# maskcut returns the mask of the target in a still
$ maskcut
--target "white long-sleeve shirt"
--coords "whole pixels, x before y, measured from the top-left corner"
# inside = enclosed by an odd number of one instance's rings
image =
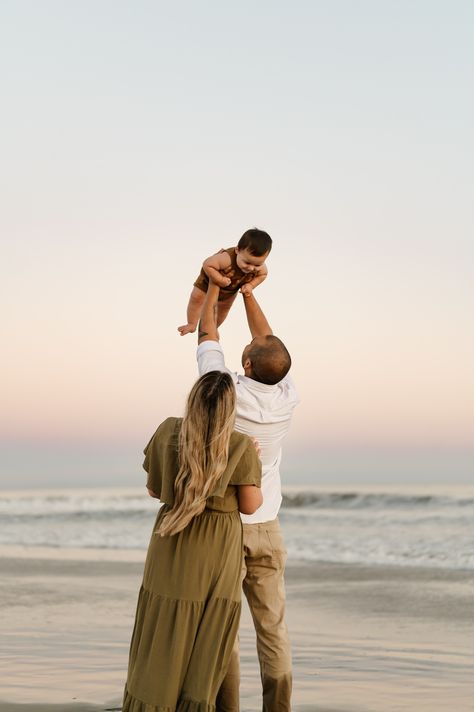
[[[231,374],[235,384],[237,397],[235,429],[258,440],[261,450],[260,456],[262,463],[262,485],[263,505],[252,515],[241,515],[242,521],[249,524],[269,521],[276,518],[282,501],[281,490],[280,466],[283,440],[289,429],[293,410],[299,400],[292,378],[288,375],[276,385],[263,384],[250,378],[231,371],[226,367],[224,354],[219,342],[210,340],[198,345],[197,354],[198,367],[200,376],[212,370],[225,371]]]

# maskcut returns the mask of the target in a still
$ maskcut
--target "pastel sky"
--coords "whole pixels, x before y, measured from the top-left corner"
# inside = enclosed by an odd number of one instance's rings
[[[141,484],[141,449],[162,418],[182,412],[185,396],[196,376],[194,336],[180,337],[175,328],[184,321],[187,298],[203,259],[221,247],[233,246],[247,227],[260,226],[274,237],[267,281],[255,292],[275,332],[287,343],[294,360],[293,375],[302,397],[286,446],[282,475],[288,483],[473,482],[474,441],[474,214],[474,95],[473,4],[468,1],[380,0],[195,2],[5,0],[0,10],[1,120],[1,243],[0,286],[3,304],[0,438],[2,446],[0,488]],[[248,333],[240,300],[220,330],[228,365],[237,371]]]

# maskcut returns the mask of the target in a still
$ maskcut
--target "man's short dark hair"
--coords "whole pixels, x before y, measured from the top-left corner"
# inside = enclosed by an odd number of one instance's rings
[[[249,253],[257,257],[262,256],[271,251],[272,245],[272,239],[267,232],[254,228],[246,231],[240,239],[237,246],[239,250],[247,249]]]
[[[273,335],[266,335],[264,343],[252,344],[248,356],[251,362],[252,372],[252,377],[257,381],[269,385],[274,385],[280,382],[287,374],[291,366],[291,358],[289,353],[282,341],[277,337]]]

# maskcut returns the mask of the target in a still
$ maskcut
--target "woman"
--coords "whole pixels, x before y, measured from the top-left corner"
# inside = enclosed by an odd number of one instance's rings
[[[148,474],[147,489],[164,503],[158,515],[149,546],[131,643],[128,674],[122,712],[214,712],[217,693],[226,671],[239,624],[241,591],[242,529],[239,512],[252,513],[263,503],[260,490],[261,468],[254,444],[248,437],[233,431],[235,412],[235,389],[229,373],[213,371],[201,377],[191,390],[183,419],[169,418],[162,423],[145,449],[144,467]]]

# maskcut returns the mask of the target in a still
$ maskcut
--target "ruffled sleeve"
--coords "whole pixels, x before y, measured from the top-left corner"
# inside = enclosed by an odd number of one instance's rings
[[[142,466],[148,474],[147,487],[155,493],[161,501],[168,505],[172,506],[174,501],[174,483],[179,468],[178,459],[178,434],[182,422],[180,418],[167,418],[158,428],[144,450],[145,459]]]

